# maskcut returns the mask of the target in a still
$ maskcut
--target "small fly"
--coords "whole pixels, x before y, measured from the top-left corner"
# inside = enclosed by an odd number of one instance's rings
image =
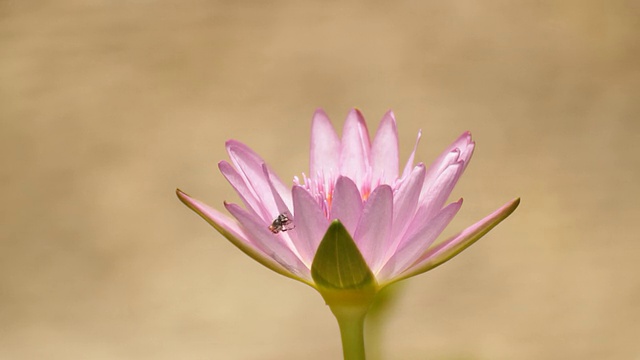
[[[295,228],[295,226],[290,218],[285,213],[281,213],[272,223],[268,228],[274,234],[281,232],[285,232],[291,230]]]

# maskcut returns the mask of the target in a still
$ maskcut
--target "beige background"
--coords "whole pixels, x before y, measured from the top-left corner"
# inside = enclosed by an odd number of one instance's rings
[[[286,180],[307,170],[309,121],[316,106],[325,108],[338,127],[352,106],[362,109],[373,131],[385,110],[393,107],[398,118],[403,162],[420,127],[425,132],[417,159],[427,162],[464,130],[471,130],[478,145],[473,162],[453,195],[465,197],[465,206],[446,234],[473,222],[516,195],[524,199],[515,214],[462,256],[437,270],[405,282],[385,330],[384,359],[640,359],[640,216],[637,185],[640,179],[640,41],[639,1],[564,1],[322,2],[99,0],[30,1],[2,0],[0,4],[0,176],[3,192],[0,208],[0,359],[339,359],[340,348],[337,325],[320,297],[309,288],[274,274],[244,256],[178,201],[173,192],[177,186],[221,209],[223,200],[237,200],[215,165],[226,157],[223,141],[234,137],[254,147]]]

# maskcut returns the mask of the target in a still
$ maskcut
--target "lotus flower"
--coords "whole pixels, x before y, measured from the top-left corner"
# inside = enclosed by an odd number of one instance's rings
[[[234,140],[227,141],[226,146],[231,162],[221,161],[218,168],[240,197],[245,206],[224,202],[230,217],[178,190],[179,198],[242,251],[271,270],[318,288],[320,276],[313,273],[314,263],[322,243],[328,238],[344,235],[355,245],[353,252],[366,264],[364,271],[375,288],[380,289],[389,284],[427,271],[445,262],[472,244],[515,210],[520,199],[511,201],[468,228],[436,245],[435,241],[458,212],[463,199],[446,204],[452,190],[471,159],[475,145],[469,132],[463,133],[428,167],[421,163],[413,164],[420,134],[401,174],[399,170],[398,137],[393,111],[386,112],[371,143],[363,115],[355,109],[348,114],[340,139],[324,111],[317,110],[312,120],[309,174],[293,180],[292,187],[282,182],[261,157],[244,144]],[[341,252],[350,252],[344,245],[327,243],[324,251],[340,261]]]

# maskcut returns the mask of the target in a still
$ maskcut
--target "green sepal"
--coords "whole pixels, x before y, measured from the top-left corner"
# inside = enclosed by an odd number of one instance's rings
[[[324,236],[318,248],[311,267],[311,274],[317,286],[329,290],[357,290],[371,287],[375,287],[375,277],[367,265],[363,257],[349,233],[339,220],[334,220],[329,227]]]
[[[334,220],[329,227],[320,243],[311,267],[311,274],[316,287],[337,319],[340,327],[343,345],[344,359],[364,360],[363,322],[366,315],[378,291],[377,281],[374,276],[352,238],[340,221]]]

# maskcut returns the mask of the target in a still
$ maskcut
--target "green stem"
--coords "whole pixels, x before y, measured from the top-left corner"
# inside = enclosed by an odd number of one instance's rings
[[[367,311],[359,307],[330,307],[336,317],[339,325],[342,340],[344,360],[365,360],[364,331],[364,322]]]

